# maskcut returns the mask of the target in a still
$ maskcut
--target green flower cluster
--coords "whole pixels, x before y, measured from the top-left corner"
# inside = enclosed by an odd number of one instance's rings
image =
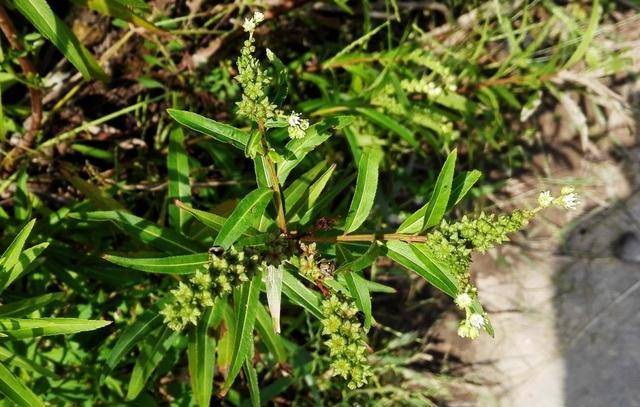
[[[324,343],[329,349],[332,360],[331,366],[333,375],[342,377],[348,381],[348,388],[354,389],[365,385],[372,373],[367,362],[368,347],[366,340],[366,331],[357,318],[358,310],[352,301],[340,298],[336,295],[332,295],[323,301],[322,310],[324,317],[322,321],[323,329],[322,333],[330,338]]]
[[[434,258],[452,272],[457,280],[460,294],[456,297],[455,302],[458,307],[465,312],[465,318],[460,324],[458,332],[460,336],[474,339],[479,335],[480,329],[487,326],[487,315],[474,312],[472,305],[477,297],[477,290],[470,281],[469,267],[471,262],[471,255],[474,250],[483,253],[497,245],[509,240],[508,234],[521,230],[541,210],[552,205],[567,209],[574,209],[579,204],[578,197],[573,188],[566,187],[561,190],[559,198],[553,197],[549,191],[542,192],[538,198],[538,207],[531,210],[523,209],[515,211],[509,214],[499,215],[481,213],[477,218],[471,218],[464,216],[460,221],[450,224],[443,220],[439,228],[427,235],[426,248]]]
[[[315,243],[306,244],[301,242],[300,246],[302,253],[299,259],[299,273],[311,281],[315,282],[320,280],[325,277],[322,272],[315,258],[317,252]]]
[[[534,217],[534,211],[530,210],[516,210],[510,214],[500,215],[482,213],[476,218],[472,219],[464,216],[461,221],[450,224],[445,223],[440,227],[440,231],[452,242],[464,242],[469,247],[483,253],[492,248],[497,244],[503,243],[509,240],[508,235],[521,229]]]
[[[263,21],[264,16],[261,12],[256,12],[253,17],[246,19],[243,25],[245,31],[249,33],[249,38],[244,42],[240,55],[237,60],[238,74],[235,78],[239,83],[243,90],[241,101],[237,102],[239,116],[245,117],[257,122],[264,122],[269,118],[276,116],[276,106],[270,103],[266,90],[270,82],[270,78],[263,69],[258,59],[254,57],[255,47],[255,39],[253,35],[255,29],[258,24]]]
[[[168,327],[176,331],[182,330],[189,324],[196,325],[199,317],[203,313],[205,308],[213,305],[216,298],[230,293],[233,288],[249,280],[258,268],[262,266],[261,257],[257,251],[252,250],[238,251],[232,248],[219,255],[211,254],[205,271],[198,270],[187,282],[180,282],[178,287],[171,291],[173,301],[165,305],[160,312],[164,317],[164,321]]]

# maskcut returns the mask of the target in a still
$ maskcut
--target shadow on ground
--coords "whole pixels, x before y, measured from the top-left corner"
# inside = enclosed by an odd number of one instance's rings
[[[597,406],[640,406],[640,191],[614,207],[594,214],[581,221],[567,237],[560,253],[564,259],[556,277],[556,293],[554,300],[556,319],[556,333],[564,363],[564,383],[563,396],[566,406],[586,407]]]

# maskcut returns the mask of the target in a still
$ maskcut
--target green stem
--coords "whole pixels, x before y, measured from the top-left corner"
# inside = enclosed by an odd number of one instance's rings
[[[258,125],[261,136],[261,140],[265,153],[263,157],[267,165],[267,171],[274,194],[274,203],[277,213],[276,221],[281,232],[285,234],[288,234],[284,207],[284,203],[282,198],[282,194],[274,163],[272,159],[268,155],[268,147],[264,135],[265,134],[264,123],[259,122]]]
[[[319,236],[309,235],[300,237],[300,241],[309,243],[312,242],[325,243],[348,242],[365,242],[382,241],[397,240],[416,243],[423,243],[428,240],[428,236],[422,236],[398,233],[370,233],[366,234],[341,235],[335,236]]]

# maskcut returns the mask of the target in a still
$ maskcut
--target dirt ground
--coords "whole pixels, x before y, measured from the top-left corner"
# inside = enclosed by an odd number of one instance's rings
[[[640,149],[637,145],[640,83],[634,80],[617,89],[628,101],[631,122],[610,129],[597,144],[598,152],[592,155],[583,153],[570,142],[572,131],[565,125],[545,126],[545,121],[564,122],[562,109],[541,119],[545,131],[552,132],[561,147],[553,154],[540,154],[537,175],[528,175],[510,184],[507,189],[513,198],[507,205],[520,206],[533,205],[538,192],[546,189],[557,190],[563,185],[577,185],[583,201],[578,210],[568,213],[557,210],[547,211],[531,225],[524,235],[516,237],[512,246],[475,259],[473,269],[481,300],[487,309],[496,332],[494,339],[487,336],[471,343],[454,335],[458,316],[452,315],[443,321],[440,334],[465,363],[466,390],[474,396],[456,399],[455,406],[525,406],[547,407],[566,406],[587,407],[640,405],[640,238]]]

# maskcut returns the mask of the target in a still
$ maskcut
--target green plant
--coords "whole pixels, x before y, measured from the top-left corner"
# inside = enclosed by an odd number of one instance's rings
[[[156,293],[161,299],[121,333],[106,362],[113,369],[136,344],[140,350],[129,384],[128,399],[135,399],[165,354],[183,332],[188,341],[186,349],[193,397],[199,405],[209,405],[215,374],[215,359],[224,377],[217,390],[219,396],[227,396],[240,372],[244,371],[252,404],[257,405],[261,397],[256,367],[285,362],[290,357],[291,345],[281,334],[281,296],[320,320],[332,375],[342,376],[351,390],[367,384],[370,374],[366,333],[375,323],[372,311],[371,292],[380,290],[379,284],[367,280],[362,273],[383,254],[414,272],[451,297],[465,314],[458,333],[463,337],[476,338],[482,329],[493,335],[491,325],[479,302],[468,272],[472,251],[484,251],[509,239],[507,235],[521,229],[539,210],[552,204],[572,209],[577,201],[573,189],[564,189],[558,199],[542,193],[537,208],[497,216],[483,214],[453,222],[443,221],[445,214],[461,201],[480,176],[476,170],[455,177],[456,150],[447,157],[427,204],[403,221],[396,231],[388,232],[367,221],[374,206],[383,152],[377,148],[364,149],[358,162],[355,190],[348,206],[334,201],[345,191],[353,177],[329,184],[336,168],[321,161],[291,181],[286,182],[302,163],[315,160],[313,150],[353,121],[349,116],[333,116],[311,125],[296,113],[282,110],[286,88],[285,72],[277,56],[266,51],[275,79],[255,56],[253,31],[263,18],[258,12],[243,24],[249,35],[238,60],[239,72],[237,79],[243,90],[237,113],[250,124],[245,130],[182,110],[169,109],[169,113],[179,124],[241,150],[255,165],[257,188],[243,197],[227,218],[195,208],[177,199],[170,213],[173,230],[161,227],[122,211],[80,212],[72,216],[85,221],[109,221],[169,256],[137,257],[110,254],[103,257],[110,262],[139,271],[170,275],[180,281],[168,294]],[[184,200],[189,200],[188,166],[180,129],[175,129],[170,147],[170,188]],[[198,221],[207,229],[197,239],[187,232],[188,217]],[[262,291],[266,291],[268,313],[260,299]],[[354,233],[367,225],[375,227],[372,232]],[[254,329],[261,340],[255,342]]]
[[[73,318],[32,318],[28,316],[36,312],[48,304],[59,301],[63,298],[63,293],[55,292],[28,298],[24,298],[0,305],[0,375],[0,392],[15,404],[22,406],[44,406],[43,401],[17,376],[11,371],[17,368],[28,375],[51,377],[55,377],[54,373],[34,362],[32,357],[22,355],[11,345],[13,341],[23,341],[46,336],[66,334],[95,330],[108,325],[109,321],[90,320]],[[42,243],[26,249],[24,247],[36,221],[32,220],[25,225],[23,229],[18,232],[13,241],[6,249],[0,258],[0,292],[4,291],[7,287],[26,274],[30,272],[34,265],[34,261],[47,247],[49,243]],[[38,352],[38,345],[34,342],[33,351]]]

